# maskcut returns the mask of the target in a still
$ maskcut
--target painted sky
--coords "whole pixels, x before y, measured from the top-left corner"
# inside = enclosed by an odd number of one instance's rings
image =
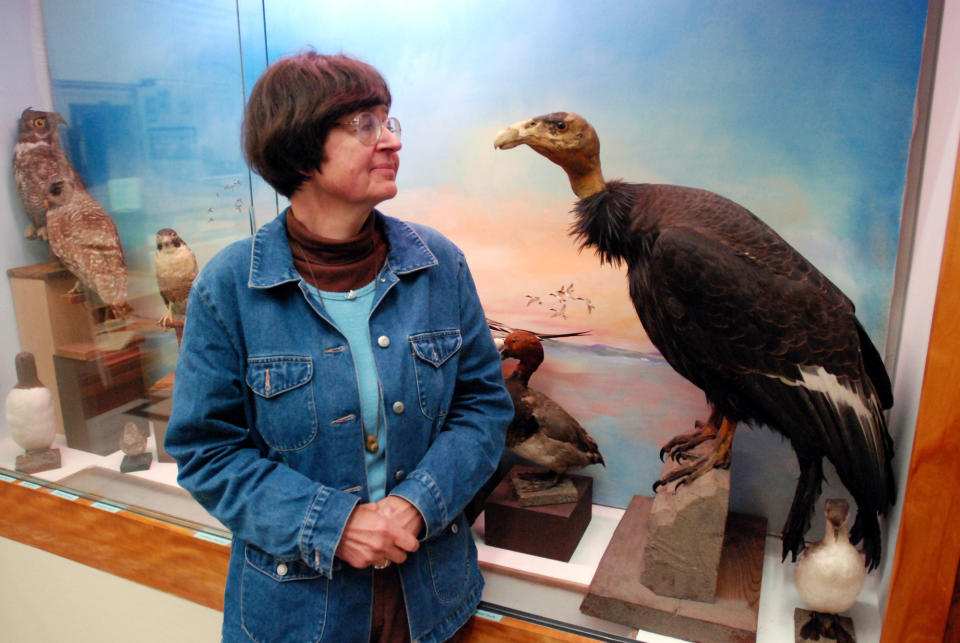
[[[601,341],[626,348],[649,348],[629,304],[621,271],[601,267],[589,250],[579,255],[566,234],[573,195],[562,171],[527,148],[495,152],[491,143],[498,129],[525,118],[557,110],[573,110],[585,116],[598,130],[605,176],[639,182],[663,182],[707,188],[740,202],[775,228],[856,301],[859,315],[881,348],[885,339],[926,6],[924,2],[696,2],[462,2],[265,4],[267,52],[271,60],[309,45],[321,52],[344,52],[369,61],[385,73],[394,94],[393,110],[405,127],[398,198],[382,206],[390,214],[427,223],[449,234],[466,251],[490,316],[511,325],[549,330],[590,328]],[[543,297],[570,282],[597,307],[590,314],[568,303],[566,319],[552,316],[548,306],[526,306],[526,295]]]
[[[511,325],[547,330],[593,330],[592,340],[625,348],[650,349],[627,298],[622,272],[599,265],[591,251],[579,254],[567,234],[574,197],[561,170],[527,148],[495,152],[491,143],[497,131],[508,124],[550,111],[573,110],[585,116],[599,132],[605,176],[639,182],[665,182],[709,189],[740,202],[775,228],[856,301],[859,315],[880,347],[885,341],[926,6],[922,1],[885,0],[837,3],[830,1],[567,1],[372,2],[245,0],[94,1],[43,1],[53,79],[130,84],[139,87],[168,80],[178,110],[205,115],[196,130],[201,153],[229,159],[242,171],[239,143],[242,96],[269,60],[311,46],[322,53],[344,52],[374,63],[389,80],[404,133],[399,196],[382,207],[388,214],[427,223],[450,235],[466,252],[490,316]],[[590,314],[585,302],[568,302],[564,317],[551,317],[549,293],[570,284],[595,307]],[[257,223],[270,220],[274,198],[259,199],[254,181]],[[203,110],[213,94],[223,97],[212,116]],[[527,295],[540,297],[545,304],[527,306]],[[171,197],[170,209],[185,207]]]
[[[257,177],[248,186],[239,144],[243,98],[268,61],[310,46],[323,53],[345,52],[371,62],[385,74],[394,93],[392,112],[403,124],[399,197],[381,206],[390,215],[433,225],[465,250],[489,317],[509,325],[553,332],[591,330],[577,342],[644,351],[652,349],[629,302],[622,269],[601,265],[590,250],[579,253],[567,233],[574,196],[562,171],[526,147],[495,152],[492,139],[503,126],[546,112],[575,110],[597,128],[606,178],[679,184],[713,190],[748,207],[801,251],[856,302],[859,316],[882,351],[888,318],[926,7],[923,1],[744,0],[520,1],[411,2],[236,0],[44,0],[43,8],[56,108],[68,114],[74,101],[94,106],[124,90],[143,137],[142,169],[110,166],[110,179],[141,173],[143,212],[114,212],[129,256],[149,266],[153,230],[175,226],[204,260],[233,238],[248,234],[247,204],[238,191],[249,190],[257,224],[273,218],[278,202]],[[660,466],[656,446],[704,417],[702,394],[656,361],[596,349],[553,344],[535,384],[579,416],[607,454],[615,450],[625,463],[596,472],[600,495],[648,489]],[[795,466],[788,447],[769,431],[738,432],[733,497],[738,510],[765,515],[778,525],[792,494]],[[149,128],[161,125],[195,132],[195,154],[176,162],[147,159]],[[557,290],[574,284],[563,316],[555,316]],[[163,109],[146,110],[149,101],[162,99]]]

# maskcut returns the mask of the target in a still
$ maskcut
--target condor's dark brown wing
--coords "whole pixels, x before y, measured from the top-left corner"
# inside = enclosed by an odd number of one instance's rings
[[[750,215],[733,226],[728,219],[722,234],[714,227],[675,224],[660,231],[645,266],[630,270],[631,295],[650,338],[676,370],[704,390],[709,400],[729,418],[767,425],[788,438],[802,463],[827,456],[859,506],[858,525],[867,539],[868,562],[880,546],[876,513],[885,513],[895,496],[891,465],[892,449],[882,412],[884,403],[871,379],[882,376],[866,371],[865,354],[874,370],[879,356],[856,320],[852,302],[790,246]],[[808,516],[792,516],[789,521],[800,537]],[[884,371],[882,375],[889,396],[889,384]]]

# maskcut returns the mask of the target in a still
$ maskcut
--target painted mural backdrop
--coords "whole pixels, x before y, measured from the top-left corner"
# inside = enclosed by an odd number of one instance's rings
[[[706,188],[738,201],[774,227],[850,296],[877,346],[885,342],[926,9],[924,2],[694,2],[592,2],[340,3],[264,4],[269,60],[309,45],[321,52],[344,52],[370,61],[386,75],[394,95],[393,113],[403,124],[399,197],[381,207],[387,213],[433,225],[455,240],[467,254],[488,316],[506,325],[546,332],[591,331],[583,337],[546,342],[544,364],[530,381],[567,408],[597,440],[608,465],[583,471],[595,477],[597,501],[623,507],[635,493],[647,494],[660,469],[659,445],[707,416],[703,395],[672,371],[651,346],[631,306],[622,269],[603,267],[590,250],[579,254],[567,233],[574,198],[564,173],[531,150],[494,151],[492,141],[499,128],[528,117],[565,109],[583,114],[599,132],[604,176],[638,182],[661,182]],[[736,438],[733,471],[735,508],[766,514],[775,526],[781,522],[795,482],[794,455],[773,432],[741,430]]]
[[[598,129],[605,177],[707,188],[741,203],[774,227],[850,296],[877,346],[885,343],[926,10],[924,1],[884,0],[838,3],[826,1],[605,1],[330,2],[108,2],[76,3],[114,12],[107,41],[128,38],[129,57],[86,54],[75,64],[77,48],[96,46],[97,39],[67,34],[62,57],[51,52],[72,75],[118,77],[143,87],[144,100],[168,101],[157,117],[191,122],[168,125],[195,129],[154,131],[160,155],[187,151],[202,174],[167,170],[158,202],[172,204],[177,193],[190,195],[191,208],[176,211],[198,228],[227,220],[229,209],[253,204],[258,225],[275,216],[276,200],[256,178],[237,173],[242,99],[267,62],[309,46],[323,53],[348,53],[376,65],[385,75],[395,96],[392,112],[403,124],[399,196],[381,207],[387,214],[432,225],[454,239],[467,255],[489,317],[504,324],[544,332],[591,331],[580,337],[546,342],[546,361],[531,381],[579,419],[598,442],[608,465],[585,470],[596,478],[595,499],[601,503],[625,507],[634,493],[648,494],[660,470],[659,445],[706,416],[703,395],[671,371],[650,344],[628,300],[623,270],[602,266],[590,250],[580,254],[567,233],[574,196],[562,171],[527,148],[495,152],[492,139],[502,127],[529,117],[559,110],[578,111]],[[776,525],[782,522],[797,474],[793,454],[771,431],[739,431],[734,445],[734,508],[764,514]],[[50,16],[65,31],[72,27],[71,17]],[[69,14],[71,2],[46,0]],[[182,22],[184,28],[158,29],[170,20]],[[115,29],[118,15],[129,25],[127,31]]]

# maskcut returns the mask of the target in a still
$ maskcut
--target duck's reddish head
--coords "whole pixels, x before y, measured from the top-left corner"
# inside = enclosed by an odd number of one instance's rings
[[[514,358],[521,362],[514,371],[515,374],[527,380],[543,361],[544,357],[543,347],[538,337],[533,333],[522,330],[512,332],[505,337],[501,354],[501,359]]]

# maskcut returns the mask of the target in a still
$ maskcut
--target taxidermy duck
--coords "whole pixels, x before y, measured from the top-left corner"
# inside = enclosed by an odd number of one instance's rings
[[[7,395],[5,402],[5,415],[13,440],[28,453],[43,451],[50,447],[56,437],[57,421],[52,392],[38,378],[34,355],[29,352],[21,352],[14,358],[17,375],[17,384]]]
[[[824,538],[803,552],[795,569],[795,584],[802,599],[814,611],[809,622],[801,627],[800,635],[811,640],[818,640],[821,635],[838,641],[851,640],[844,629],[836,620],[836,615],[851,608],[864,585],[866,574],[862,556],[849,541],[846,525],[849,505],[845,499],[829,499],[824,502],[827,522]]]
[[[546,489],[560,481],[565,473],[597,463],[605,464],[595,441],[577,421],[558,404],[546,395],[528,385],[531,376],[543,362],[544,354],[542,344],[536,335],[528,331],[518,330],[509,333],[504,339],[501,354],[502,359],[514,358],[520,361],[506,379],[506,384],[515,408],[515,417],[507,429],[506,447],[522,457],[550,470],[554,474]]]
[[[823,457],[830,460],[859,507],[851,535],[855,543],[863,539],[867,566],[872,569],[880,561],[881,539],[878,515],[884,515],[895,499],[895,488],[891,464],[893,447],[883,413],[893,402],[889,379],[879,354],[855,316],[853,303],[806,259],[747,209],[717,194],[689,187],[606,181],[601,173],[598,134],[584,118],[571,112],[558,112],[517,123],[498,132],[494,145],[501,150],[526,145],[564,169],[577,196],[571,233],[582,247],[593,247],[603,263],[626,266],[630,298],[649,338],[674,369],[704,391],[712,410],[709,420],[664,446],[674,459],[693,460],[654,485],[692,480],[713,468],[729,466],[733,433],[739,422],[768,426],[788,438],[798,458],[800,477],[783,531],[783,557],[801,552],[809,518],[821,486]],[[684,458],[695,445],[716,437],[717,449],[701,459]]]

